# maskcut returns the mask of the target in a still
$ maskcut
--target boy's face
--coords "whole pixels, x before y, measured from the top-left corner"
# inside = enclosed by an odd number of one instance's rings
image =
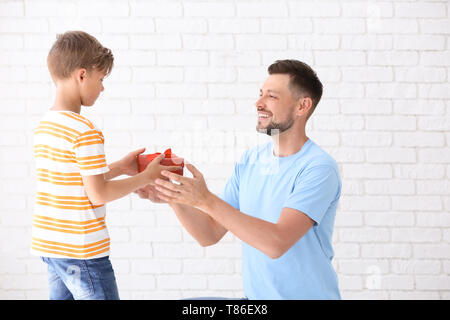
[[[92,106],[95,102],[104,88],[102,83],[105,76],[105,72],[94,69],[93,70],[87,71],[82,75],[82,80],[80,83],[80,90],[81,104],[84,106]]]

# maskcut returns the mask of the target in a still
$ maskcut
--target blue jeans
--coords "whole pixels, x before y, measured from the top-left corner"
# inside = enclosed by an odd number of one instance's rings
[[[50,294],[49,296],[50,300],[119,300],[119,296],[114,272],[109,257],[105,257],[85,260],[58,258],[40,257],[48,266],[48,275]]]

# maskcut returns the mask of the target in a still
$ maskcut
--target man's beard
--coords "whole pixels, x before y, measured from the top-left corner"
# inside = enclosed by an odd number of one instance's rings
[[[275,123],[277,122],[272,121],[266,126],[268,127],[262,128],[256,127],[257,132],[262,133],[264,133],[270,136],[274,136],[279,134],[291,128],[294,123],[294,119],[293,117],[283,122]]]

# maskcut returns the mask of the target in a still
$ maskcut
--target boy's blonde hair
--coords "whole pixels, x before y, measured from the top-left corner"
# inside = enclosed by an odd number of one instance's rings
[[[114,58],[110,49],[103,47],[96,38],[83,31],[70,31],[57,35],[57,39],[50,50],[47,59],[47,63],[51,76],[58,79],[64,79],[69,77],[76,68],[84,68],[88,71],[95,69],[99,71],[104,71],[107,75],[112,71]]]

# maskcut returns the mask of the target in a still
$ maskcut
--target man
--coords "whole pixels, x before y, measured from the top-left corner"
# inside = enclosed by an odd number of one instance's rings
[[[242,273],[245,295],[250,299],[340,299],[337,276],[332,265],[333,252],[332,245],[332,235],[336,211],[341,190],[341,184],[338,167],[334,159],[306,136],[305,129],[306,123],[320,100],[322,93],[322,84],[313,70],[305,63],[295,60],[279,60],[268,68],[269,75],[260,90],[260,96],[255,105],[258,113],[257,131],[272,136],[272,142],[245,151],[240,160],[235,166],[233,173],[220,197],[210,192],[201,173],[190,163],[185,166],[193,173],[193,178],[183,177],[167,171],[162,173],[168,180],[156,179],[155,189],[149,188],[139,191],[141,197],[148,197],[153,200],[168,202],[187,231],[203,246],[215,245],[229,230],[243,242],[242,263]]]

